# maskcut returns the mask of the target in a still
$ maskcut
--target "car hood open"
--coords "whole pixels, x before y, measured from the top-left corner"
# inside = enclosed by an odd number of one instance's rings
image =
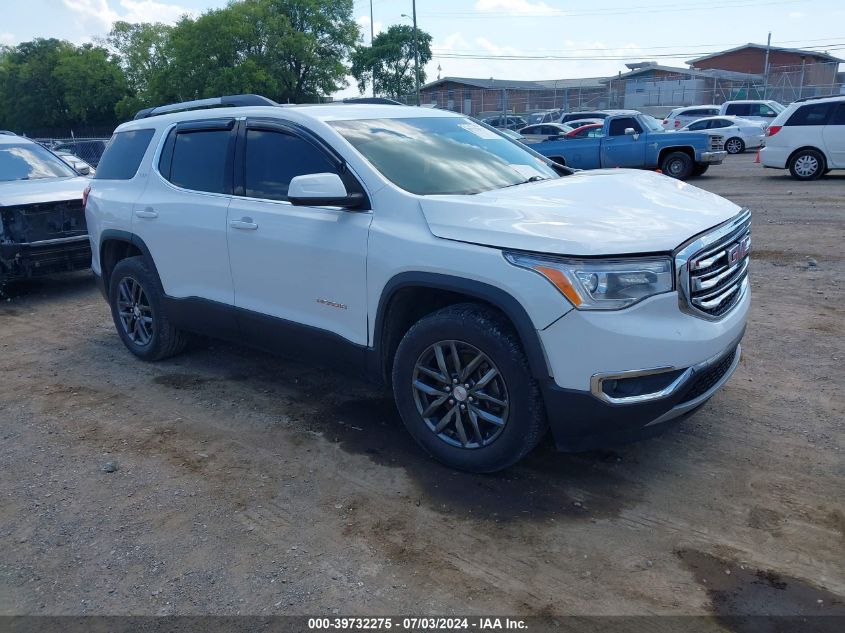
[[[611,169],[580,172],[557,179],[525,184],[473,195],[449,195],[424,197],[420,203],[432,234],[442,238],[502,248],[552,254],[586,256],[668,252],[694,236],[729,219],[740,212],[740,207],[725,199],[685,183],[656,173],[633,170]]]
[[[91,181],[85,177],[69,177],[67,178],[49,178],[30,180],[0,181],[0,207],[8,207],[40,203],[45,203],[69,200],[81,200],[83,191]]]

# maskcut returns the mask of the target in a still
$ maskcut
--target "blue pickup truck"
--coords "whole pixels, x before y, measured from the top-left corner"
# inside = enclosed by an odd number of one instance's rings
[[[682,132],[664,131],[660,123],[651,117],[635,111],[615,111],[603,121],[602,135],[594,137],[560,137],[534,144],[530,148],[557,162],[575,169],[622,168],[661,169],[664,174],[681,180],[703,174],[711,164],[720,164],[727,155],[723,148],[724,139],[720,136],[697,132]]]

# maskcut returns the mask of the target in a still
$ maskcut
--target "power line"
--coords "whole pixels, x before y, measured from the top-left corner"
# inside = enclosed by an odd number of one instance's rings
[[[703,5],[695,7],[667,7],[663,5],[651,5],[619,7],[614,7],[598,10],[577,10],[573,11],[554,9],[540,11],[533,13],[500,11],[495,13],[476,11],[436,11],[420,13],[421,17],[440,19],[453,19],[457,17],[471,17],[475,19],[509,19],[513,18],[536,19],[541,19],[553,17],[577,17],[597,15],[627,15],[652,13],[700,12],[723,8],[752,8],[781,5],[797,5],[801,0],[770,0],[765,2],[725,2]]]

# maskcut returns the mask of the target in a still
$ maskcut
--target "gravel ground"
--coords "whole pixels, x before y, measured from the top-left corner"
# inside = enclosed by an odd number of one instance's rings
[[[356,380],[216,342],[202,341],[177,358],[154,365],[137,361],[124,349],[89,275],[83,274],[15,285],[0,312],[0,614],[375,614],[379,613],[620,614],[845,613],[845,424],[843,420],[845,171],[802,185],[781,172],[762,170],[750,154],[730,157],[694,183],[754,209],[753,307],[740,368],[726,387],[694,416],[658,438],[600,453],[561,455],[544,444],[522,464],[497,476],[472,476],[447,470],[423,457],[403,430],[389,396]]]

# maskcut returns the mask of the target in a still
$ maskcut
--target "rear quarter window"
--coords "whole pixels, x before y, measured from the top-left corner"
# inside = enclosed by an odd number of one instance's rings
[[[94,178],[100,180],[128,180],[133,178],[137,172],[144,155],[154,134],[154,129],[142,129],[116,133],[113,136],[100,159]]]
[[[745,116],[749,115],[751,112],[751,104],[729,104],[726,108],[726,114],[730,115]]]

